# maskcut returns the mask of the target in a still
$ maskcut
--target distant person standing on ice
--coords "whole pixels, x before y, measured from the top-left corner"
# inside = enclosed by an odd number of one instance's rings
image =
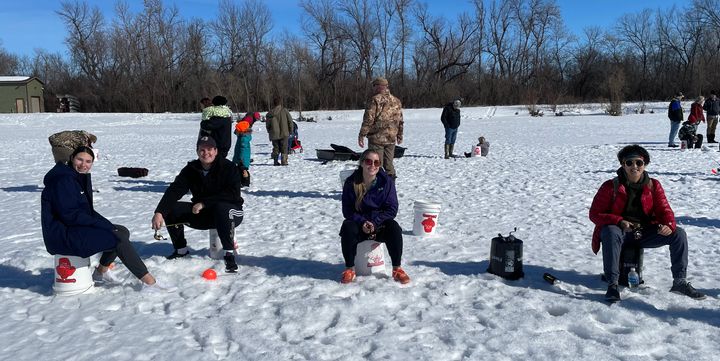
[[[281,99],[277,97],[272,101],[275,105],[267,115],[266,118],[266,129],[268,133],[269,139],[272,142],[273,148],[271,155],[275,166],[281,165],[286,166],[288,165],[288,139],[293,128],[293,121],[289,112],[282,104]],[[278,161],[278,155],[281,155],[281,161]]]
[[[243,221],[243,200],[241,196],[241,180],[238,168],[229,160],[219,157],[215,141],[210,137],[204,136],[197,142],[197,151],[198,159],[188,162],[168,187],[155,210],[151,223],[154,230],[158,230],[165,224],[174,248],[173,253],[165,258],[172,259],[186,257],[189,253],[184,232],[184,223],[192,228],[201,230],[216,229],[225,252],[224,259],[227,272],[236,272],[238,268],[234,254],[235,247],[234,230]],[[189,191],[192,195],[191,202],[178,201]]]
[[[250,180],[249,170],[251,159],[251,151],[252,129],[254,123],[260,119],[260,113],[256,112],[252,113],[248,112],[242,119],[239,119],[235,125],[235,133],[237,137],[234,153],[232,161],[237,165],[241,172],[244,186],[249,186]]]
[[[592,240],[592,251],[597,254],[602,243],[603,268],[604,274],[609,284],[605,298],[612,302],[621,301],[618,286],[620,267],[620,253],[624,244],[645,248],[654,248],[669,245],[673,285],[670,291],[696,299],[703,299],[706,295],[694,289],[686,279],[688,260],[688,243],[685,231],[676,225],[675,217],[659,181],[649,176],[645,169],[650,162],[649,152],[639,145],[630,145],[621,149],[616,156],[620,164],[616,178],[604,182],[593,199],[589,213],[589,218],[595,225]]]
[[[372,239],[386,244],[393,268],[392,276],[395,281],[405,284],[410,282],[410,278],[401,267],[401,260],[403,248],[402,229],[395,220],[398,209],[398,201],[394,182],[388,174],[380,168],[381,163],[379,154],[375,150],[368,149],[362,153],[358,169],[350,176],[346,180],[343,187],[342,200],[342,210],[344,219],[340,232],[342,251],[346,268],[341,277],[341,283],[351,283],[355,278],[354,262],[358,243],[368,239]]]
[[[203,109],[200,134],[199,139],[203,136],[209,136],[214,139],[217,144],[218,153],[218,157],[225,159],[231,147],[232,138],[232,113],[230,109],[227,105],[227,98],[218,95],[213,98],[212,105]]]
[[[715,132],[718,122],[718,117],[720,114],[720,100],[717,96],[714,90],[711,93],[709,98],[705,101],[703,105],[703,109],[707,112],[707,129],[706,134],[708,143],[718,143],[715,139]]]
[[[382,165],[387,174],[395,180],[397,174],[393,163],[396,144],[402,144],[404,123],[402,109],[402,105],[399,99],[392,95],[388,88],[388,82],[385,78],[379,77],[372,81],[374,94],[368,103],[364,112],[363,119],[358,138],[358,144],[362,149],[365,145],[365,137],[368,137],[368,148],[376,151],[380,156]]]
[[[460,111],[461,101],[457,99],[452,102],[444,106],[441,117],[441,121],[444,127],[445,133],[445,144],[444,148],[445,154],[444,158],[448,159],[455,156],[453,153],[454,147],[456,141],[459,125],[460,127]]]
[[[109,267],[118,256],[128,270],[143,283],[144,290],[170,290],[166,287],[162,287],[149,272],[130,242],[130,233],[126,227],[112,223],[93,209],[93,191],[90,171],[95,158],[92,149],[86,146],[79,146],[71,154],[66,163],[57,163],[44,177],[44,189],[41,196],[41,221],[43,238],[47,251],[52,255],[58,254],[85,258],[102,251],[99,263],[92,276],[94,281],[100,283],[122,283],[121,279]]]
[[[668,147],[679,147],[675,143],[675,139],[678,133],[681,123],[684,119],[681,101],[682,101],[683,97],[682,92],[678,92],[675,96],[671,101],[668,107],[668,118],[670,119],[671,125],[668,144]]]

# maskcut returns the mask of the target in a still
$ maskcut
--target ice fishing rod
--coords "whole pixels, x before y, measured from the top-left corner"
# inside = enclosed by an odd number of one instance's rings
[[[167,240],[167,238],[162,235],[159,230],[154,230],[154,234],[153,238],[156,240]],[[189,226],[190,224],[187,222],[180,222],[182,223],[166,224],[164,226],[165,228],[181,226],[179,225],[185,225]]]

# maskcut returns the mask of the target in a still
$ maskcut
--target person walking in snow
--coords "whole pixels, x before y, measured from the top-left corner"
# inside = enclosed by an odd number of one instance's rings
[[[682,92],[678,92],[675,96],[671,101],[668,107],[668,117],[671,123],[671,126],[668,141],[668,147],[679,147],[675,142],[675,137],[676,137],[681,124],[684,119],[681,101],[682,101],[683,97]]]
[[[98,266],[92,274],[93,281],[100,283],[120,283],[123,281],[109,268],[117,256],[131,273],[143,283],[143,289],[152,290],[171,290],[158,284],[156,279],[149,272],[130,242],[130,233],[126,227],[112,223],[94,210],[92,197],[93,191],[90,170],[95,159],[93,149],[83,145],[74,150],[66,163],[57,163],[45,176],[43,181],[45,186],[41,195],[41,222],[43,238],[46,249],[52,255],[58,254],[85,258],[102,251]]]
[[[711,93],[709,98],[705,101],[703,105],[703,109],[707,112],[707,127],[706,134],[708,143],[718,143],[715,139],[715,132],[718,122],[718,117],[720,114],[720,100],[717,96],[714,90]]]
[[[281,165],[286,166],[288,165],[288,140],[290,133],[293,128],[293,120],[288,110],[283,107],[280,98],[275,98],[273,103],[276,104],[266,117],[266,127],[270,141],[272,142],[273,148],[271,155],[275,166]],[[278,155],[281,155],[281,161],[278,161]]]
[[[219,158],[226,158],[231,147],[232,123],[232,112],[228,106],[226,98],[218,95],[213,98],[212,105],[203,109],[200,127],[201,127],[199,138],[205,136],[209,136],[214,139],[217,144],[218,154]]]
[[[394,160],[395,146],[403,143],[403,131],[404,123],[402,109],[402,105],[399,99],[391,94],[388,87],[389,83],[385,78],[379,77],[372,81],[374,94],[366,106],[358,138],[358,145],[363,149],[365,145],[365,137],[368,137],[368,148],[376,151],[380,156],[382,165],[387,174],[395,180],[397,175],[393,160]]]
[[[386,244],[392,263],[392,276],[395,281],[405,284],[410,282],[410,278],[401,267],[401,259],[403,248],[402,229],[395,220],[398,209],[398,201],[394,181],[385,171],[380,168],[381,162],[379,153],[371,148],[362,153],[358,169],[344,181],[342,196],[342,211],[344,219],[340,232],[342,251],[346,268],[341,277],[341,283],[351,283],[355,278],[354,263],[358,243],[368,239],[372,239]]]
[[[682,228],[677,226],[674,215],[659,181],[650,177],[645,168],[650,162],[650,156],[646,149],[638,145],[630,145],[621,149],[617,155],[620,167],[615,178],[604,182],[594,197],[589,212],[589,218],[595,225],[592,240],[592,250],[596,255],[602,246],[603,268],[605,277],[609,284],[605,297],[609,302],[621,301],[618,286],[620,267],[620,252],[624,245],[645,248],[655,248],[668,245],[670,250],[671,268],[674,281],[670,291],[696,299],[702,299],[706,296],[697,290],[687,281],[688,245],[686,233]]]
[[[444,106],[441,117],[441,121],[444,127],[445,133],[445,144],[444,148],[445,154],[444,158],[448,159],[455,156],[453,152],[454,145],[457,137],[458,129],[460,125],[460,111],[461,101],[457,99],[452,102]]]

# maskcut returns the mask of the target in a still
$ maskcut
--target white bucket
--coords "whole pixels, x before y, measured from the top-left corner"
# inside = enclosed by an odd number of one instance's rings
[[[223,259],[225,252],[223,248],[222,244],[216,229],[209,229],[209,257],[213,259]],[[238,252],[238,245],[237,240],[233,236],[234,242],[234,248],[235,248],[234,252],[237,256]]]
[[[357,251],[355,259],[355,270],[356,274],[365,276],[372,275],[383,275],[387,276],[387,272],[385,260],[385,244],[383,243],[372,240],[361,241],[357,246]]]
[[[350,169],[345,169],[340,171],[339,176],[341,187],[343,187],[346,180],[349,177],[354,173],[357,168],[355,167],[354,167]]]
[[[442,204],[429,201],[419,200],[414,202],[414,211],[413,234],[417,236],[430,236],[435,234],[439,223],[439,216]]]
[[[482,152],[482,151],[481,147],[476,145],[477,146],[473,146],[471,153],[471,156],[474,157],[480,157]]]
[[[90,259],[81,257],[55,254],[54,259],[54,281],[53,290],[56,295],[67,296],[91,292],[94,288],[94,283],[92,279],[92,275]]]

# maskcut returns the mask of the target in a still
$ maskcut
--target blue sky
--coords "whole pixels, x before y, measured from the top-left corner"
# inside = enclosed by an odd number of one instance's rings
[[[34,49],[39,48],[68,55],[64,40],[66,30],[56,12],[60,7],[60,1],[36,0],[6,0],[0,8],[0,46],[10,53],[18,55],[33,55]],[[558,0],[566,25],[575,35],[580,35],[585,27],[592,26],[609,27],[624,13],[635,13],[645,8],[658,9],[666,9],[673,5],[684,6],[688,1],[668,0]],[[274,16],[274,32],[282,32],[282,24],[289,24],[288,31],[298,31],[301,13],[297,0],[264,0]],[[217,14],[218,0],[199,0],[181,1],[163,0],[164,5],[177,4],[182,16],[186,18],[196,18],[211,19]],[[471,11],[472,7],[469,0],[426,0],[430,10],[435,13],[444,15],[450,18],[463,11]],[[115,0],[89,0],[87,4],[98,5],[108,18],[113,17]],[[139,10],[142,5],[142,0],[129,0],[132,10]]]

